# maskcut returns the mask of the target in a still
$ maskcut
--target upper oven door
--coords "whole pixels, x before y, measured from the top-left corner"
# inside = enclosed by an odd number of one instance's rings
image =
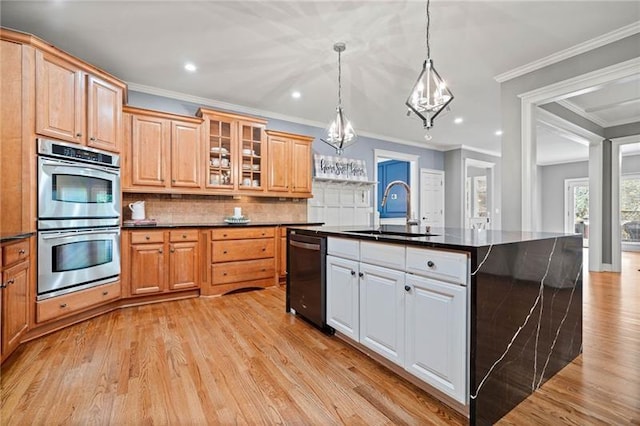
[[[106,167],[62,160],[53,159],[41,156],[38,160],[39,171],[38,182],[38,213],[39,219],[83,218],[105,218],[120,217],[121,212],[120,189],[120,170]]]

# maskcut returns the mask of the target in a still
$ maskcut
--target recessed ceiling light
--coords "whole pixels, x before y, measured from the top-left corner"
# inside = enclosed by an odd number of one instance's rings
[[[291,98],[297,99],[301,98],[301,93],[298,91],[293,91],[291,95],[293,97]]]
[[[196,65],[192,63],[189,62],[184,65],[184,69],[190,72],[195,72],[197,69]]]
[[[460,124],[464,121],[462,117],[458,117],[454,119],[454,123],[456,124]]]
[[[501,130],[497,130],[495,133],[496,136],[501,136],[503,133],[503,131]]]

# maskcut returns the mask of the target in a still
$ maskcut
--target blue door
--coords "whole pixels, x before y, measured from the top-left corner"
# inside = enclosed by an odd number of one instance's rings
[[[381,208],[380,205],[387,184],[395,180],[400,180],[405,182],[410,185],[409,178],[409,162],[394,160],[378,163],[378,178],[380,183],[378,187],[378,209],[381,218],[391,218],[406,217],[406,200],[407,194],[403,186],[397,185],[392,188],[388,196],[385,206]]]

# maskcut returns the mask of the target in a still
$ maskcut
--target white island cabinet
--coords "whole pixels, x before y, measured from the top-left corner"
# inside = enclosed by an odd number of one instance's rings
[[[361,344],[403,368],[410,374],[463,405],[467,405],[468,371],[468,314],[467,310],[468,254],[393,244],[329,237],[327,261],[327,323],[343,336]]]

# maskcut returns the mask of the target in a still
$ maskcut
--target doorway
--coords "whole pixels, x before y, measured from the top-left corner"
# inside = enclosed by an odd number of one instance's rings
[[[464,199],[464,227],[468,229],[491,229],[491,216],[493,200],[493,174],[495,163],[466,158],[465,161],[465,167],[464,180],[465,184]]]
[[[374,149],[374,160],[375,164],[374,171],[374,181],[377,182],[378,190],[374,192],[374,211],[376,215],[375,225],[382,224],[393,224],[406,225],[406,214],[401,217],[391,217],[383,219],[380,215],[381,194],[383,193],[386,186],[382,183],[381,178],[378,173],[378,165],[388,161],[394,161],[405,162],[409,164],[408,181],[411,191],[410,198],[412,209],[411,216],[416,218],[418,203],[419,183],[418,170],[419,156],[405,153],[376,149]],[[404,188],[398,186],[393,189],[404,192]],[[406,206],[406,197],[403,204]]]
[[[583,247],[588,247],[589,229],[589,178],[581,178],[579,179],[565,179],[565,224],[564,229],[566,233],[580,233],[583,237]]]

